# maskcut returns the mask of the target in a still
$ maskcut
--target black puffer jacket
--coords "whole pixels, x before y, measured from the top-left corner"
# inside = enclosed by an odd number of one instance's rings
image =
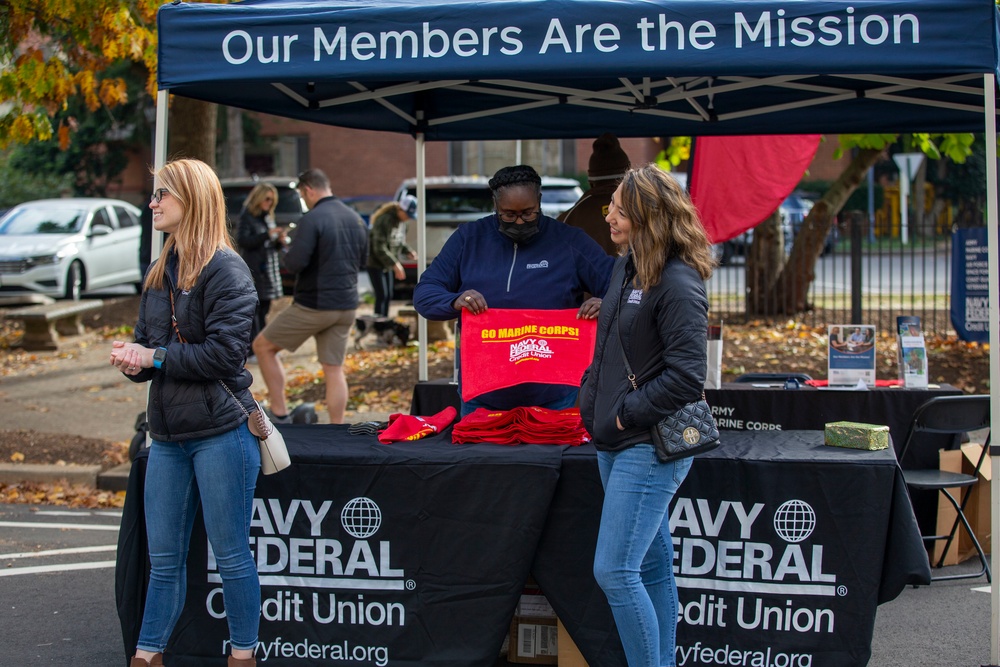
[[[701,397],[707,371],[707,322],[708,304],[703,280],[695,270],[678,259],[669,259],[665,265],[659,283],[651,289],[637,290],[630,287],[634,273],[631,256],[616,260],[609,288],[601,307],[594,358],[583,378],[580,400],[581,417],[599,450],[616,451],[636,444],[650,442],[649,427],[684,405]],[[627,376],[619,342],[619,331],[639,388],[634,391]],[[616,417],[621,421],[624,431],[617,428]]]
[[[168,351],[161,369],[147,369],[129,378],[137,382],[151,381],[147,409],[147,419],[152,438],[161,441],[180,441],[212,436],[235,428],[246,421],[246,415],[218,382],[222,379],[248,410],[257,409],[249,389],[253,378],[244,366],[250,343],[252,320],[257,304],[257,296],[249,270],[244,262],[233,250],[219,250],[210,261],[191,290],[176,289],[176,255],[159,258],[171,262],[165,274],[165,289],[145,289],[141,298],[138,320],[134,332],[136,342],[147,347],[165,347]],[[178,328],[187,343],[180,343],[171,323],[170,291],[173,291]]]

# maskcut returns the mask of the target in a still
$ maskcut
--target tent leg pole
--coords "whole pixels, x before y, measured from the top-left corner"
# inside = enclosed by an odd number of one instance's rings
[[[987,197],[986,216],[989,282],[989,299],[990,387],[999,387],[1000,378],[1000,310],[997,306],[1000,302],[997,278],[1000,273],[1000,267],[998,263],[997,156],[996,110],[994,90],[996,85],[994,74],[984,74],[986,165],[986,193]],[[1000,666],[1000,585],[994,583],[991,588],[991,664]],[[991,558],[992,570],[996,571],[1000,549],[1000,512],[993,511],[992,515]],[[991,446],[991,462],[993,479],[1000,479],[1000,446]],[[1000,417],[1000,392],[991,391],[991,424]],[[991,502],[993,507],[1000,507],[1000,484],[994,483],[991,487]]]
[[[426,268],[426,252],[427,248],[426,237],[426,203],[425,178],[425,142],[423,133],[416,133],[416,174],[417,178],[416,195],[419,204],[417,222],[418,233],[417,237],[418,271],[418,282]],[[428,381],[428,336],[426,319],[418,314],[417,318],[419,350],[418,381],[423,382]]]
[[[153,151],[154,165],[154,170],[158,171],[165,165],[167,149],[169,94],[168,90],[158,90],[156,101],[156,116],[155,135]],[[162,232],[153,230],[151,240],[151,253],[150,262],[154,261],[160,256],[164,241],[164,236]]]

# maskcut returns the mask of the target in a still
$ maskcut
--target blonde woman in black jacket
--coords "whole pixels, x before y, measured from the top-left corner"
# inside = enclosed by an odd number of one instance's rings
[[[257,408],[248,390],[253,378],[244,368],[257,296],[248,268],[229,244],[223,195],[217,176],[205,163],[195,160],[176,160],[157,171],[151,205],[154,229],[170,234],[159,259],[150,268],[145,278],[134,342],[114,341],[110,363],[135,382],[151,381],[147,415],[152,440],[144,489],[144,506],[151,573],[137,649],[130,667],[158,666],[185,602],[186,562],[195,509],[201,507],[207,534],[218,562],[231,644],[230,667],[253,667],[260,613],[260,586],[248,539],[254,491],[260,464],[258,443],[247,427],[247,412]]]
[[[611,237],[621,250],[598,319],[598,334],[593,361],[584,377],[579,404],[583,421],[594,438],[605,496],[594,566],[595,577],[608,598],[630,667],[674,667],[678,597],[672,570],[673,550],[668,521],[668,505],[691,467],[691,458],[660,464],[651,445],[650,426],[701,396],[707,370],[707,301],[704,283],[713,269],[708,240],[693,205],[675,180],[653,164],[627,172],[612,198],[607,217]],[[627,378],[622,356],[623,349],[636,376],[637,390]]]

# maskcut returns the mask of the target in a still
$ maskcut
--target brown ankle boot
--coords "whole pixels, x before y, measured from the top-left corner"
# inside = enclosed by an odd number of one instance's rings
[[[133,657],[130,663],[130,667],[164,667],[164,663],[162,661],[162,654],[157,652],[148,663],[145,659],[137,657]]]
[[[238,659],[230,655],[228,658],[228,667],[256,667],[256,661],[253,657],[245,659]]]

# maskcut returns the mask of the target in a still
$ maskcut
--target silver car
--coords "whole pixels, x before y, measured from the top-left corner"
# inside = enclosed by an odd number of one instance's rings
[[[125,201],[99,198],[68,198],[31,201],[17,205],[0,217],[0,294],[34,293],[77,300],[83,291],[130,283],[139,286],[142,278],[139,255],[141,229],[139,209]]]

